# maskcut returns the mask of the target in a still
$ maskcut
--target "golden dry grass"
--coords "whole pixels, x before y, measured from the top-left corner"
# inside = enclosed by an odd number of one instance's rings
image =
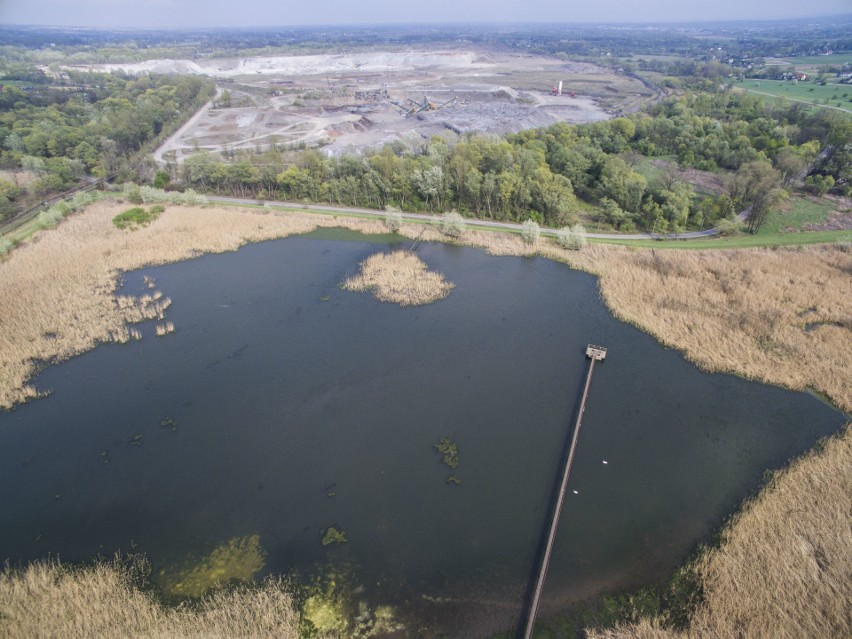
[[[299,620],[292,596],[281,582],[270,580],[251,588],[238,588],[216,592],[202,600],[198,606],[164,607],[135,586],[133,568],[119,562],[101,563],[91,567],[69,570],[55,562],[38,562],[20,570],[0,570],[0,635],[6,639],[54,639],[58,638],[97,639],[298,639]]]
[[[545,241],[532,248],[514,235],[467,231],[459,242],[502,255],[541,255],[599,275],[602,297],[618,316],[641,327],[706,369],[732,372],[793,388],[814,387],[846,410],[852,410],[852,350],[848,347],[852,317],[852,254],[837,246],[686,252],[591,246],[580,252],[563,250]],[[381,222],[249,210],[172,207],[149,226],[131,233],[116,229],[110,220],[122,207],[102,201],[14,250],[0,265],[0,407],[9,407],[36,394],[27,384],[40,362],[66,359],[106,341],[122,341],[136,337],[129,323],[144,318],[163,318],[168,302],[157,290],[139,298],[115,297],[120,271],[187,259],[206,252],[234,250],[244,243],[307,232],[318,226],[342,226],[366,232],[384,232]],[[707,594],[706,602],[695,614],[688,637],[849,636],[852,632],[850,497],[852,493],[852,436],[848,431],[819,454],[806,457],[777,479],[726,531],[722,547],[706,556],[700,567]],[[66,580],[54,567],[39,565],[17,575],[16,587],[7,575],[0,577],[0,612],[11,620],[8,610],[21,598],[33,613],[52,603],[33,604],[32,596],[49,583]],[[96,567],[81,580],[97,580],[129,601],[145,597]],[[597,637],[680,637],[645,623]],[[447,241],[436,229],[404,224],[399,233],[427,241]],[[272,592],[266,604],[245,601],[217,614],[254,615],[263,610],[243,611],[243,606],[284,606]],[[76,613],[57,601],[57,624],[89,624]],[[24,633],[10,636],[85,636],[70,626],[46,626],[53,634]],[[107,606],[98,596],[81,594],[97,610]],[[132,636],[199,636],[150,632]],[[172,613],[156,608],[155,620]],[[808,333],[807,323],[821,324]]]
[[[795,389],[815,388],[848,411],[852,409],[852,350],[849,346],[852,336],[852,252],[836,246],[815,246],[806,248],[753,249],[706,251],[613,251],[600,267],[602,293],[608,305],[622,318],[654,334],[662,342],[684,352],[688,359],[709,370],[726,371]],[[808,332],[807,324],[820,324]]]
[[[468,232],[463,241],[498,255],[540,255],[598,275],[602,298],[618,317],[654,335],[660,342],[684,352],[686,357],[705,370],[733,373],[798,390],[811,388],[821,392],[846,411],[852,411],[852,266],[852,249],[833,245],[785,248],[705,250],[698,251],[634,249],[628,247],[591,245],[580,251],[563,250],[550,243],[532,247],[523,243],[519,237],[504,234]]]
[[[695,571],[704,590],[704,600],[693,613],[688,629],[682,632],[660,630],[653,622],[622,626],[610,631],[589,633],[590,639],[639,639],[661,637],[692,639],[812,639],[852,636],[852,527],[849,522],[852,511],[852,426],[848,426],[843,433],[829,440],[822,451],[808,454],[774,477],[757,498],[750,502],[735,516],[722,533],[720,545],[702,556]]]
[[[385,228],[378,222],[336,220],[326,216],[297,216],[290,214],[273,214],[243,209],[213,209],[171,207],[149,226],[132,232],[116,229],[110,220],[122,209],[119,204],[102,201],[65,220],[56,231],[41,231],[30,241],[16,248],[0,264],[0,408],[9,408],[38,394],[27,382],[37,371],[40,362],[61,361],[108,341],[124,342],[134,337],[127,323],[154,318],[163,319],[170,300],[159,297],[157,292],[137,298],[115,295],[119,276],[122,271],[188,259],[203,253],[231,251],[246,243],[308,232],[319,226],[350,226],[366,232],[383,233]]]
[[[454,285],[446,280],[442,274],[427,270],[426,264],[415,254],[405,251],[397,251],[387,254],[374,254],[361,263],[361,268],[359,274],[347,279],[343,284],[344,289],[354,291],[372,290],[376,299],[405,306],[428,304],[447,297]]]
[[[712,371],[727,371],[796,389],[811,387],[821,391],[846,410],[852,410],[852,359],[848,345],[852,320],[852,253],[834,246],[706,251],[660,251],[596,245],[579,252],[563,250],[546,241],[532,247],[515,235],[467,231],[460,242],[500,255],[541,255],[599,275],[602,295],[616,315],[655,335],[662,342],[684,352],[696,364]],[[162,320],[169,300],[154,299],[155,295],[115,300],[116,281],[121,271],[186,259],[202,253],[234,250],[244,243],[307,232],[319,226],[341,226],[365,232],[383,233],[381,222],[306,214],[268,213],[247,209],[210,209],[171,207],[148,227],[132,232],[116,230],[110,221],[121,206],[102,201],[65,221],[58,232],[43,232],[11,253],[0,265],[0,407],[7,408],[36,394],[27,384],[40,362],[62,360],[95,347],[96,343],[131,339],[127,323],[155,317]],[[447,240],[437,229],[405,223],[399,233],[426,241]],[[808,333],[804,326],[813,322],[821,325]]]

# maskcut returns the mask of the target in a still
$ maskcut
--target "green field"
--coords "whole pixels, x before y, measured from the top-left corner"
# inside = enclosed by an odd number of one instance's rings
[[[835,207],[831,202],[815,201],[811,198],[799,197],[793,197],[778,208],[768,214],[766,220],[757,233],[758,236],[766,236],[784,232],[788,228],[801,229],[807,223],[819,224],[825,221],[828,215]]]
[[[734,84],[735,87],[760,95],[773,96],[813,104],[817,106],[827,106],[852,113],[852,86],[848,85],[831,84],[821,85],[808,82],[801,82],[794,84],[790,81],[760,80],[745,80]]]
[[[852,63],[852,53],[844,53],[821,56],[808,56],[781,58],[781,59],[797,67],[803,66],[816,67],[827,65],[842,65],[846,63]]]

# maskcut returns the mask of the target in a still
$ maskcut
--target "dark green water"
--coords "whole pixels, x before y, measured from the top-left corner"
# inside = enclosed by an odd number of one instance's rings
[[[600,591],[644,584],[663,577],[760,483],[764,469],[778,467],[842,425],[844,416],[810,396],[699,370],[643,333],[614,319],[599,300],[595,278],[543,259],[494,258],[472,249],[426,243],[417,250],[422,259],[457,285],[448,299],[422,308],[402,308],[337,288],[367,255],[390,248],[379,242],[292,238],[127,274],[123,293],[141,293],[143,272],[175,303],[166,313],[178,331],[155,338],[153,324],[142,325],[142,342],[102,347],[42,373],[36,385],[53,393],[0,417],[0,558],[14,563],[51,555],[73,563],[120,551],[145,552],[156,567],[238,537],[257,534],[269,556],[265,571],[316,574],[325,566],[347,564],[369,604],[393,603],[413,635],[479,636],[517,623],[587,366],[583,354],[589,341],[610,347],[606,363],[597,365],[543,605],[549,611]],[[433,445],[446,435],[459,444],[461,486],[451,485]],[[320,531],[330,525],[346,531],[348,544],[322,547]],[[176,433],[159,425],[166,417],[177,421]],[[141,433],[143,446],[127,444]]]

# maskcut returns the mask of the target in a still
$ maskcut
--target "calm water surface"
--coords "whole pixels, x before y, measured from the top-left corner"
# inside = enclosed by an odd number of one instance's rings
[[[393,603],[415,635],[478,636],[517,623],[586,370],[584,350],[589,341],[609,346],[608,359],[595,374],[543,605],[547,611],[605,590],[635,586],[663,577],[759,485],[764,469],[778,467],[842,425],[844,416],[810,396],[699,370],[643,333],[614,319],[600,301],[595,278],[543,259],[494,258],[472,249],[428,243],[417,249],[423,260],[457,285],[448,299],[426,307],[402,308],[337,288],[365,257],[392,247],[367,240],[343,241],[326,236],[287,239],[243,247],[240,251],[126,274],[123,293],[142,293],[142,273],[175,302],[166,314],[178,330],[167,337],[154,337],[154,324],[144,324],[142,342],[102,347],[42,373],[36,383],[53,394],[0,416],[0,558],[16,562],[52,555],[71,563],[121,551],[145,552],[156,567],[213,548],[235,537],[258,534],[268,557],[265,572],[297,571],[306,578],[334,565],[349,565],[370,604]],[[448,471],[432,446],[446,435],[460,446],[459,487],[445,483]],[[349,543],[336,547],[321,546],[321,530],[330,526],[345,530]],[[166,417],[176,421],[176,433],[159,425]],[[144,445],[128,445],[139,434]]]

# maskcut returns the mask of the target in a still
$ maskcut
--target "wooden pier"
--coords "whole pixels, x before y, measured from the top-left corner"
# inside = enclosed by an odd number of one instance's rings
[[[524,639],[531,639],[535,623],[538,608],[552,552],[561,512],[563,506],[571,468],[577,445],[583,415],[593,373],[595,362],[604,360],[608,350],[604,347],[588,344],[586,351],[586,355],[590,362],[584,389],[580,404],[568,457],[564,471],[561,485],[553,515],[545,550],[527,617],[527,622],[524,633]]]

